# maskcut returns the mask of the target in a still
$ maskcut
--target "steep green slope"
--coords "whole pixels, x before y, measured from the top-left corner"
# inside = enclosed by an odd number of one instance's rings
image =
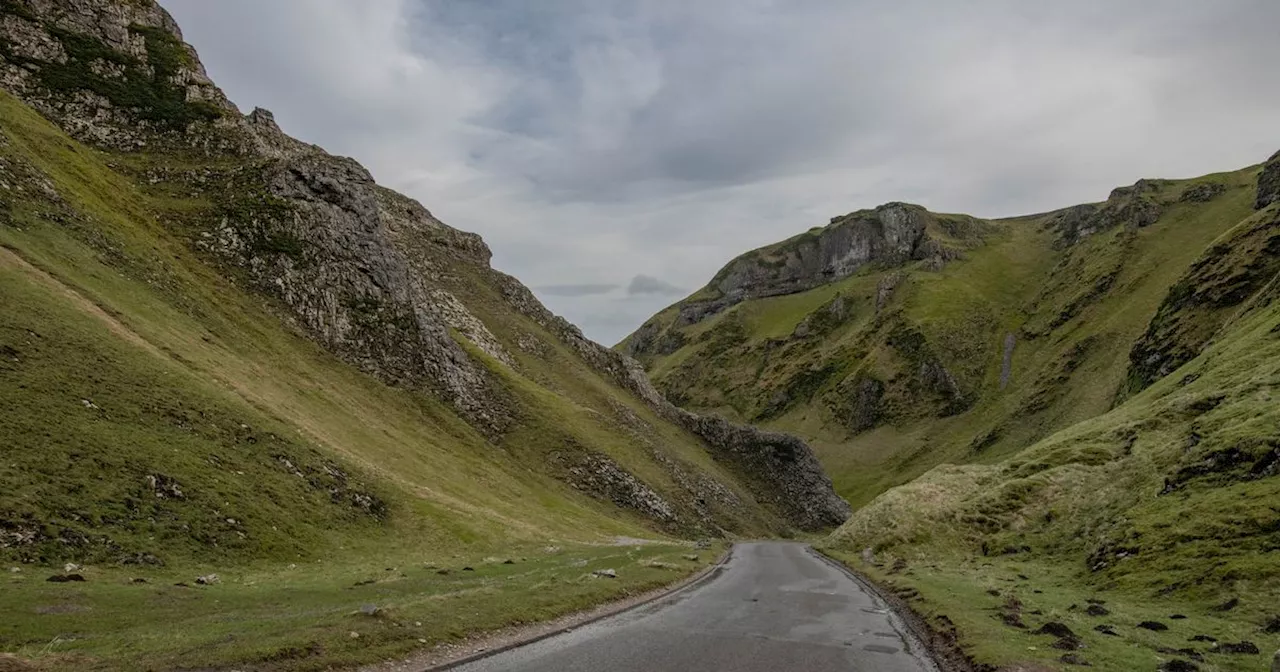
[[[520,282],[489,267],[489,250],[477,236],[446,227],[418,203],[376,185],[363,166],[286,136],[264,110],[243,116],[208,79],[168,15],[154,2],[80,0],[75,3],[0,2],[0,297],[0,562],[4,563],[0,637],[0,666],[32,664],[51,669],[127,669],[251,665],[256,669],[313,669],[390,657],[478,630],[541,618],[671,581],[714,559],[684,560],[680,539],[831,529],[848,513],[805,444],[796,439],[691,416],[663,401],[629,363],[549,313]],[[88,582],[46,583],[68,563]],[[632,536],[660,540],[651,549],[614,546]],[[591,570],[616,567],[618,581],[594,581]],[[212,573],[221,581],[197,589],[194,578]],[[377,618],[359,612],[369,602],[379,607]]]
[[[856,506],[942,462],[991,462],[1011,454],[1056,430],[1104,412],[1128,392],[1129,349],[1138,341],[1171,285],[1212,241],[1252,212],[1257,168],[1187,180],[1145,180],[1114,192],[1106,202],[1028,217],[985,222],[968,219],[962,233],[932,224],[917,247],[931,245],[948,253],[870,257],[833,277],[830,265],[809,272],[817,287],[775,296],[760,288],[712,315],[695,315],[691,309],[724,292],[716,283],[655,317],[618,347],[643,361],[660,390],[681,405],[800,434],[813,444],[840,492]],[[762,253],[752,252],[725,268],[734,268]],[[845,225],[839,218],[822,232]],[[772,248],[795,246],[795,238]],[[943,223],[956,217],[931,215]],[[784,292],[799,285],[776,285]]]
[[[156,224],[149,196],[103,164],[104,155],[74,143],[2,92],[4,217],[0,230],[0,443],[0,555],[7,563],[0,608],[13,615],[0,630],[0,648],[58,669],[121,669],[271,658],[275,669],[296,669],[395,655],[476,629],[557,613],[615,593],[637,590],[680,575],[659,569],[624,572],[624,581],[602,592],[568,564],[575,557],[617,557],[606,545],[615,535],[654,537],[659,523],[626,499],[611,503],[608,488],[574,487],[523,442],[528,431],[549,445],[572,443],[610,455],[650,477],[655,494],[676,489],[618,420],[527,383],[527,411],[557,425],[553,434],[534,424],[492,443],[430,395],[397,390],[344,364],[280,322],[269,308],[196,260]],[[654,422],[701,478],[720,478],[737,508],[714,512],[721,524],[744,533],[777,525],[693,439],[658,420],[631,396],[598,380],[599,396]],[[549,543],[564,547],[507,588],[490,576],[459,581],[422,568],[406,582],[359,597],[349,589],[385,566],[479,564],[487,554],[538,554]],[[476,592],[477,618],[452,621],[412,595]],[[362,601],[404,605],[396,619],[438,622],[431,629],[401,630],[392,621],[348,622]],[[137,576],[163,586],[217,572],[227,586],[188,596],[181,588],[119,587]],[[504,595],[562,574],[566,585],[552,600],[520,601]],[[70,589],[43,581],[65,562],[81,563],[90,582]],[[225,638],[228,618],[263,636]],[[305,566],[305,595],[285,567]],[[295,606],[296,617],[258,606],[267,602]],[[154,638],[179,623],[182,637]],[[174,605],[161,610],[145,605],[155,599]],[[351,630],[374,639],[351,643]]]
[[[899,256],[873,257],[833,278],[817,272],[818,286],[776,296],[760,288],[692,321],[689,308],[730,293],[714,284],[655,317],[619,347],[644,359],[660,389],[682,404],[800,433],[810,439],[856,513],[821,547],[890,588],[929,620],[941,642],[956,645],[982,669],[1042,669],[1089,663],[1096,669],[1264,669],[1280,638],[1280,419],[1274,399],[1280,379],[1280,179],[1280,154],[1263,166],[1187,180],[1145,180],[1113,192],[1107,202],[982,225],[979,242],[939,263]]]
[[[1270,205],[1218,238],[1177,282],[1159,310],[1151,331],[1199,322],[1197,330],[1178,329],[1172,352],[1194,349],[1197,354],[1110,412],[1070,426],[1008,459],[989,465],[942,466],[873,500],[825,543],[833,551],[902,587],[911,586],[920,609],[959,624],[963,643],[986,662],[1053,661],[1059,653],[1027,651],[1049,640],[1020,632],[983,611],[1021,612],[1032,630],[1042,621],[1065,621],[1084,641],[1086,658],[1104,670],[1153,669],[1160,659],[1207,657],[1214,669],[1257,670],[1268,665],[1258,654],[1231,653],[1188,638],[1205,634],[1223,642],[1250,641],[1268,656],[1280,643],[1280,434],[1280,409],[1273,400],[1280,382],[1280,293],[1268,240],[1280,235],[1280,205]],[[1151,633],[1134,627],[1142,620],[1162,621],[1170,629]],[[1085,598],[1105,600],[1104,613],[1084,614]],[[1134,351],[1136,364],[1147,362],[1150,333]],[[1094,625],[1114,624],[1119,636],[1093,632]]]

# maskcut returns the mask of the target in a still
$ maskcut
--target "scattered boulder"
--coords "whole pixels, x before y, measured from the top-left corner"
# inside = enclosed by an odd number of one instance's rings
[[[1168,626],[1157,621],[1142,621],[1136,627],[1153,631],[1168,631]]]
[[[360,614],[371,617],[379,615],[382,611],[378,606],[371,604],[365,604],[360,606]]]
[[[148,579],[140,577],[131,579],[130,583],[135,584],[147,584],[151,582]]]
[[[1256,644],[1250,641],[1241,641],[1236,643],[1225,642],[1214,645],[1212,651],[1216,653],[1248,655],[1256,655],[1260,654],[1260,650]]]
[[[699,555],[693,554],[683,555],[684,559],[691,562],[698,562],[700,559]]]
[[[464,566],[461,571],[468,572],[473,572],[475,571],[473,567],[469,566]]]
[[[1091,664],[1077,654],[1071,653],[1062,655],[1059,660],[1065,664],[1077,666],[1091,666]]]
[[[613,569],[600,569],[593,572],[593,576],[605,578],[616,578],[618,573]]]
[[[1031,634],[1050,635],[1062,638],[1070,638],[1079,639],[1077,635],[1065,624],[1058,622],[1047,622]]]
[[[1184,620],[1188,617],[1182,614],[1174,614],[1168,617],[1172,620]]]
[[[507,565],[511,565],[515,564],[515,560],[509,558],[504,560],[502,564]]]
[[[365,580],[358,581],[352,585],[355,587],[359,587],[376,583],[375,579],[367,579]]]
[[[76,573],[71,573],[69,574],[62,574],[50,576],[46,581],[56,583],[81,582],[87,581],[83,575]]]
[[[1104,625],[1099,625],[1094,628],[1095,631],[1108,636],[1119,636],[1119,634],[1114,630],[1114,626],[1103,624]]]
[[[1280,614],[1272,617],[1263,625],[1262,630],[1263,632],[1269,634],[1280,634]]]
[[[1208,635],[1200,634],[1196,634],[1187,641],[1198,642],[1217,642],[1216,638]]]
[[[1085,611],[1087,615],[1098,617],[1110,615],[1110,611],[1104,607],[1098,604],[1090,604]]]
[[[441,575],[446,575],[450,574],[450,570],[446,568],[441,568],[436,571],[436,574]]]
[[[73,563],[68,563],[64,565],[64,574],[70,574],[79,572],[83,569],[80,565]]]
[[[1001,615],[1001,619],[1007,626],[1023,629],[1028,627],[1023,623],[1019,614],[1013,613],[1005,613]]]
[[[220,583],[220,577],[216,574],[210,574],[195,578],[195,583],[198,585],[208,586]]]
[[[1240,603],[1239,599],[1234,597],[1222,603],[1211,608],[1212,611],[1219,612],[1227,612],[1236,608]]]
[[[1274,655],[1272,664],[1271,668],[1271,672],[1280,672],[1280,649]]]
[[[1069,651],[1084,648],[1082,640],[1074,637],[1061,637],[1050,645],[1052,648]]]
[[[1199,667],[1193,663],[1179,659],[1174,659],[1161,664],[1158,668],[1158,672],[1198,672]]]

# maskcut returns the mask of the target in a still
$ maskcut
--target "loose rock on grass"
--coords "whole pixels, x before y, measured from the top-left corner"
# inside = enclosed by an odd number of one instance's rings
[[[1255,643],[1248,641],[1241,641],[1234,643],[1226,642],[1215,645],[1212,650],[1217,653],[1249,655],[1256,655],[1260,654],[1260,650]]]

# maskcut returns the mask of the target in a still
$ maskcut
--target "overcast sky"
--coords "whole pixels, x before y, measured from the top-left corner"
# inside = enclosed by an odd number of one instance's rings
[[[287,133],[364,162],[380,182],[416,198],[453,227],[481,233],[493,250],[495,267],[521,278],[550,307],[610,346],[656,311],[704,284],[720,266],[739,253],[826,223],[830,216],[896,199],[981,216],[1015,215],[1103,199],[1111,188],[1144,177],[1185,177],[1258,163],[1280,147],[1280,3],[1273,0],[1009,0],[864,2],[842,0],[164,0],[212,76],[242,109],[269,108]]]

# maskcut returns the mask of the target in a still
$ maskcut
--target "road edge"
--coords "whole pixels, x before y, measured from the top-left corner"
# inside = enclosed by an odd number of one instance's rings
[[[930,662],[941,672],[979,672],[971,658],[959,647],[954,630],[946,632],[932,626],[903,599],[856,570],[812,545],[808,545],[807,550],[816,557],[842,572],[870,593],[884,602],[904,623],[917,644],[929,654]]]
[[[572,631],[633,610],[641,608],[699,586],[714,579],[727,564],[733,553],[733,546],[723,552],[716,562],[700,571],[673,583],[643,594],[604,603],[582,611],[574,612],[556,619],[569,622],[550,630],[506,641],[502,645],[433,664],[423,668],[414,668],[421,672],[441,672],[453,669],[518,648],[568,633]],[[489,635],[493,637],[501,637],[499,630]]]

